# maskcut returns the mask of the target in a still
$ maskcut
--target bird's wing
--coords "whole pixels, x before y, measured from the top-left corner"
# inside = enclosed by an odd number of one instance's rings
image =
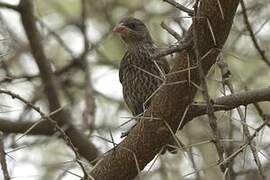
[[[125,66],[128,64],[124,62],[129,59],[130,56],[127,50],[122,58],[121,63],[120,61],[119,75],[119,79],[121,84],[123,81],[123,70],[125,69],[124,65]]]
[[[162,58],[154,59],[158,64],[158,65],[163,68],[161,68],[165,74],[169,73],[170,69],[170,67],[165,57],[160,57]],[[158,54],[160,51],[160,49],[156,47],[155,48],[154,54]]]

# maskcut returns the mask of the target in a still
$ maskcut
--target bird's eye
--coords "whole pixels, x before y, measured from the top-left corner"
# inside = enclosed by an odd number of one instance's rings
[[[136,25],[133,23],[129,24],[128,23],[128,27],[131,29],[135,30],[136,29]]]

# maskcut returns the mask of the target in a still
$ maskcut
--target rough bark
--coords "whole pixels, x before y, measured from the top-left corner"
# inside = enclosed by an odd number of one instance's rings
[[[92,171],[91,176],[96,180],[111,180],[115,179],[122,180],[126,180],[134,178],[155,156],[167,142],[171,134],[166,124],[174,131],[176,130],[184,113],[194,98],[197,88],[194,84],[200,84],[200,80],[197,69],[174,74],[167,76],[167,83],[174,83],[174,85],[167,85],[163,86],[153,100],[151,105],[148,109],[139,123],[132,129],[127,138],[122,141],[119,145],[107,153]],[[202,61],[204,70],[206,74],[215,62],[221,48],[222,48],[228,36],[236,9],[240,0],[218,0],[216,1],[202,1],[199,7],[198,12],[199,19],[196,20],[196,30],[199,54],[204,57]],[[194,50],[191,46],[190,48],[180,53],[171,72],[179,71],[188,68],[189,66],[196,66],[195,54]],[[191,26],[186,36],[186,41],[191,40],[194,26]],[[175,84],[175,82],[186,81],[186,83]]]

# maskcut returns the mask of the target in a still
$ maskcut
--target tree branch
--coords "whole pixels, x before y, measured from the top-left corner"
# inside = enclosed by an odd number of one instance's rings
[[[211,100],[213,104],[214,111],[224,111],[231,110],[238,107],[242,105],[246,106],[250,104],[267,101],[270,101],[270,87],[257,90],[251,90],[243,92],[217,98]],[[0,119],[0,131],[7,133],[23,133],[29,129],[29,128],[35,124],[35,122],[31,122],[30,120],[26,120],[22,122],[15,122],[11,120],[7,119]],[[183,124],[185,124],[192,120],[196,117],[207,114],[207,106],[203,103],[196,103],[191,105],[184,119]],[[43,121],[38,124],[27,133],[30,135],[51,135],[55,132],[53,124],[49,123]]]
[[[250,24],[246,10],[245,4],[243,0],[240,0],[240,2],[242,9],[244,23],[246,24],[246,27],[250,35],[250,37],[252,41],[254,46],[258,52],[264,62],[270,67],[270,61],[266,56],[265,52],[260,46],[257,39],[256,40],[255,33],[253,31],[251,24]]]
[[[0,2],[0,7],[3,8],[9,9],[13,10],[18,11],[18,7],[14,5],[8,4],[9,3]]]
[[[25,132],[35,124],[35,122],[28,120],[30,121],[22,121],[18,122],[7,119],[1,119],[0,122],[0,131],[1,131],[7,134],[10,133],[15,133],[20,134]],[[51,135],[55,133],[54,126],[52,123],[48,123],[47,121],[42,121],[33,128],[28,132],[28,135]]]
[[[188,14],[188,15],[193,16],[194,12],[193,10],[189,9],[186,7],[178,3],[173,0],[163,0],[166,2],[170,4],[176,8]]]
[[[128,136],[117,146],[110,151],[106,153],[102,159],[92,171],[91,174],[95,180],[110,180],[114,179],[123,180],[133,179],[156,155],[172,136],[170,130],[175,132],[179,125],[180,121],[193,100],[198,88],[192,84],[199,84],[199,77],[197,69],[190,69],[190,67],[196,67],[195,55],[193,47],[181,52],[174,65],[169,76],[167,76],[166,82],[152,99],[151,104],[135,127],[130,131]],[[198,11],[198,17],[200,17],[196,24],[197,44],[198,49],[203,58],[202,66],[206,75],[215,62],[219,52],[216,48],[222,48],[227,38],[231,28],[233,20],[239,0],[219,0],[219,4],[217,1],[201,1]],[[192,40],[193,25],[184,37],[185,41]],[[222,7],[224,18],[220,14],[220,7]],[[213,40],[213,33],[215,36],[215,43]],[[212,29],[209,29],[210,22]],[[182,127],[186,124],[182,123]],[[190,85],[188,82],[192,82]]]
[[[0,130],[0,161],[2,169],[3,176],[4,180],[10,180],[10,176],[9,175],[6,161],[5,154],[6,154],[4,150],[3,134]]]
[[[41,38],[38,30],[35,23],[35,18],[33,14],[33,5],[31,0],[22,0],[19,5],[18,9],[21,15],[22,23],[30,45],[32,54],[38,66],[40,73],[41,78],[44,85],[44,91],[47,97],[50,111],[52,112],[62,107],[61,105],[57,90],[58,88],[49,61],[48,61],[44,52],[43,47],[41,43]],[[55,114],[52,118],[57,121],[57,122],[60,127],[64,126],[64,125],[68,127],[66,133],[70,139],[72,143],[78,150],[80,154],[90,161],[94,160],[98,156],[98,152],[96,148],[93,144],[89,142],[87,138],[74,127],[71,123],[72,122],[71,117],[64,109],[59,112]]]
[[[256,90],[251,90],[226,96],[221,97],[214,99],[211,100],[214,108],[214,111],[224,111],[231,110],[238,107],[242,105],[245,106],[255,103],[267,101],[270,101],[270,87],[266,88],[264,88]],[[196,117],[207,114],[207,106],[204,104],[199,104],[201,103],[197,104],[193,104],[190,108],[185,118],[184,123],[185,124],[189,121]]]

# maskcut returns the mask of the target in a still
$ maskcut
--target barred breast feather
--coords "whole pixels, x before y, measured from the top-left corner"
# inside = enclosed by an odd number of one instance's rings
[[[119,77],[122,84],[123,89],[123,93],[124,99],[128,107],[134,116],[141,114],[144,110],[146,108],[150,105],[151,100],[151,96],[161,85],[163,81],[163,75],[169,73],[169,65],[165,59],[151,59],[151,55],[158,52],[157,47],[156,49],[152,43],[151,44],[137,45],[129,46],[120,64]]]

